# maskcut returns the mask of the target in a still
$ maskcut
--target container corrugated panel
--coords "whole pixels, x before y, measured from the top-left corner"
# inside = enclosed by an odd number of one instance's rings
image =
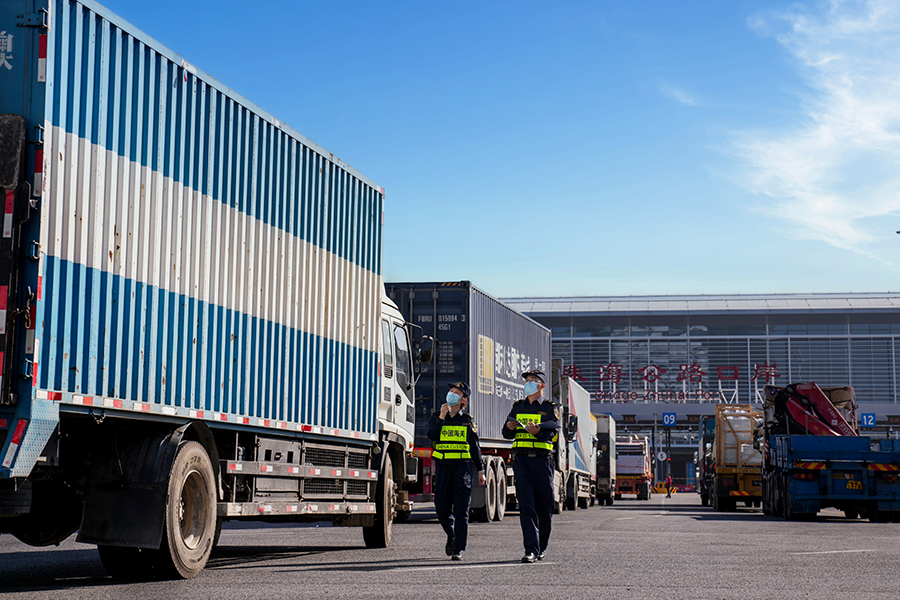
[[[39,236],[42,251],[34,353],[38,396],[60,394],[62,402],[87,403],[296,430],[300,424],[371,435],[376,432],[377,328],[382,282],[382,230],[383,190],[293,130],[96,3],[62,0],[50,3],[43,112],[44,141]],[[37,80],[37,63],[27,75]]]
[[[408,321],[423,328],[425,335],[433,336],[436,343],[435,361],[425,368],[416,388],[416,445],[428,445],[426,430],[428,420],[444,401],[450,383],[459,380],[467,381],[472,393],[468,410],[477,422],[480,440],[507,443],[500,433],[513,402],[523,397],[521,372],[537,368],[549,375],[550,361],[550,333],[548,329],[497,300],[466,281],[440,283],[386,283],[386,291]],[[549,389],[544,396],[549,398]]]

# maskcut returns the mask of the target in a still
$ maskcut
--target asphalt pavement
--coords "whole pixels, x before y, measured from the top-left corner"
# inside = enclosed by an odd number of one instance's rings
[[[468,549],[460,563],[451,562],[444,553],[445,538],[429,504],[417,507],[409,523],[395,524],[393,545],[386,549],[364,549],[361,530],[327,526],[250,523],[228,523],[205,571],[194,580],[121,583],[106,576],[94,547],[74,542],[74,537],[53,548],[30,548],[8,535],[0,536],[0,593],[4,598],[181,599],[235,599],[320,598],[330,600],[377,598],[442,599],[587,598],[692,600],[703,599],[894,599],[900,596],[900,524],[848,520],[833,510],[810,522],[790,522],[762,515],[761,510],[742,508],[731,514],[700,507],[698,495],[686,492],[669,499],[657,494],[650,501],[622,500],[612,506],[566,511],[554,517],[552,537],[545,561],[522,565],[522,542],[517,513],[511,511],[501,523],[472,523]]]

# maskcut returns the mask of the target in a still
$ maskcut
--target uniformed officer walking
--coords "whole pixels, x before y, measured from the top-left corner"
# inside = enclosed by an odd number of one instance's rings
[[[512,449],[516,491],[525,551],[522,562],[531,563],[544,558],[551,530],[551,519],[554,499],[553,494],[554,466],[553,451],[559,428],[559,414],[556,405],[551,400],[541,401],[545,384],[542,371],[533,370],[521,373],[525,381],[524,392],[527,397],[514,403],[501,433],[505,439],[515,439]]]
[[[466,547],[468,523],[471,498],[473,471],[477,471],[479,484],[484,486],[485,476],[476,424],[470,415],[464,412],[468,404],[470,389],[466,383],[461,381],[451,384],[445,403],[441,407],[440,412],[433,415],[429,424],[428,435],[432,442],[435,475],[434,482],[434,502],[439,521],[447,536],[445,551],[451,560],[460,561]]]

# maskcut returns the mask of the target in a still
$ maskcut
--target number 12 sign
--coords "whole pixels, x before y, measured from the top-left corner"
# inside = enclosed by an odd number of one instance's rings
[[[860,423],[861,427],[876,427],[876,413],[862,413],[860,416]]]

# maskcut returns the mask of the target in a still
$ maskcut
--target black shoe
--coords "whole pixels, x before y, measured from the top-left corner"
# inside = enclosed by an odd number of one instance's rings
[[[537,555],[537,560],[541,561],[542,560],[545,558],[545,553],[546,552],[542,551]]]
[[[462,559],[462,555],[463,551],[461,550],[455,550],[452,555],[451,558],[452,561],[461,561]]]
[[[445,547],[445,551],[447,556],[451,556],[453,554],[454,550],[455,537],[452,535],[448,535],[447,540]]]
[[[536,555],[532,552],[528,552],[522,557],[521,562],[524,563],[534,563],[537,559]]]

